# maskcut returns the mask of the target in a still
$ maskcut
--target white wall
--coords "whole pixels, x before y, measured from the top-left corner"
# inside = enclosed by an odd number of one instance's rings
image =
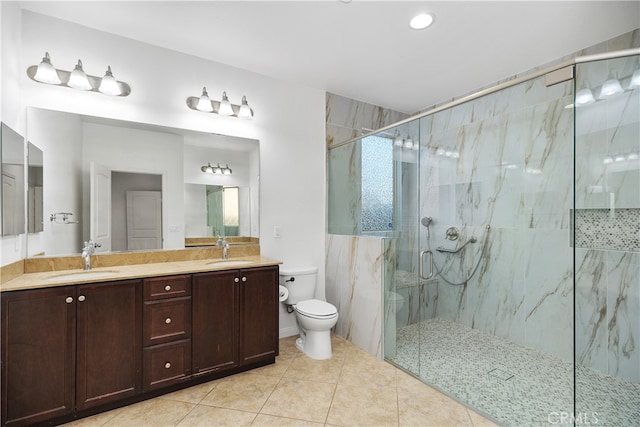
[[[48,17],[24,11],[22,17],[22,37],[20,67],[20,96],[17,115],[23,115],[26,107],[31,106],[251,138],[260,140],[260,235],[262,254],[295,265],[314,265],[319,267],[319,281],[321,292],[324,287],[325,199],[325,93],[320,90],[298,86],[228,66],[127,39]],[[127,97],[109,97],[96,93],[87,93],[33,82],[26,76],[26,67],[39,63],[45,51],[49,52],[56,67],[69,70],[81,57],[86,71],[93,75],[102,75],[107,65],[111,65],[115,77],[130,84],[133,92]],[[202,113],[188,109],[185,104],[187,96],[197,96],[204,84],[212,97],[225,90],[233,103],[238,104],[242,96],[246,95],[255,113],[255,120],[248,121]],[[273,237],[274,226],[281,226],[281,238]],[[289,315],[284,322],[289,326],[295,321]]]

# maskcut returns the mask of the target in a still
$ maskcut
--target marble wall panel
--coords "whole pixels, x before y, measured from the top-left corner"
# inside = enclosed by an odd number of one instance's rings
[[[384,239],[376,237],[329,235],[326,248],[326,280],[325,291],[327,301],[337,307],[339,316],[334,332],[377,358],[382,358],[383,282],[385,258],[385,250]]]

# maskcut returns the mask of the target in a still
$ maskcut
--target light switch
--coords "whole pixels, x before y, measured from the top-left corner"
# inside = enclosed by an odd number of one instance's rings
[[[274,226],[274,232],[273,230],[274,236],[274,238],[280,238],[281,236],[281,230],[280,226]]]

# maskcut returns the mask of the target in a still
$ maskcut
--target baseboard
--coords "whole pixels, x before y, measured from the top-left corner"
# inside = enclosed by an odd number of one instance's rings
[[[299,330],[297,326],[290,326],[292,327],[287,327],[279,329],[279,338],[283,338],[299,334]]]

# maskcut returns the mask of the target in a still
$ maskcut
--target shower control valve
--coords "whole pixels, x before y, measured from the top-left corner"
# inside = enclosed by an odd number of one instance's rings
[[[446,231],[446,239],[453,241],[457,240],[459,237],[459,230],[455,227],[449,227]]]

